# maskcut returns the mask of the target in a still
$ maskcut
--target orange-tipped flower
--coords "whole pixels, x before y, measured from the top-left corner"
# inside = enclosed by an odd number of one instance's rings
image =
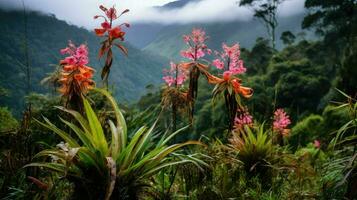
[[[62,87],[58,90],[64,96],[69,98],[75,95],[80,96],[87,93],[89,89],[93,88],[94,84],[93,77],[94,69],[85,65],[88,63],[88,50],[87,46],[83,44],[77,47],[71,42],[69,42],[69,46],[66,48],[61,50],[61,54],[67,54],[68,56],[60,62],[63,67],[62,73],[61,74],[62,76],[60,80]]]

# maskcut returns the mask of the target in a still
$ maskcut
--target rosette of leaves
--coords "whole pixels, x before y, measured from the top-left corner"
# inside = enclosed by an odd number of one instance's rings
[[[76,122],[71,122],[64,119],[60,119],[71,131],[71,133],[54,125],[46,118],[44,118],[45,122],[36,121],[55,133],[63,139],[64,143],[60,144],[57,148],[44,150],[36,155],[35,159],[46,158],[42,161],[34,162],[25,167],[41,167],[61,174],[74,184],[74,198],[97,199],[138,199],[146,187],[150,187],[150,183],[151,177],[166,167],[178,165],[185,163],[194,163],[198,165],[204,163],[189,155],[180,154],[179,150],[188,145],[201,144],[200,142],[190,141],[184,143],[168,145],[172,138],[179,133],[182,129],[175,132],[169,136],[163,136],[160,140],[155,143],[152,139],[157,138],[154,130],[155,124],[150,127],[142,126],[129,136],[125,119],[113,97],[107,91],[95,89],[106,97],[111,105],[115,116],[115,121],[108,120],[110,130],[104,130],[96,114],[89,103],[87,99],[83,98],[85,115],[81,115],[79,112],[61,107],[57,107],[72,116]],[[110,140],[105,136],[105,132],[111,132]],[[48,158],[53,158],[50,162]]]
[[[245,171],[249,174],[256,175],[263,175],[267,173],[274,158],[273,153],[275,148],[269,135],[267,131],[264,130],[264,123],[258,127],[254,127],[252,128],[248,126],[244,126],[243,129],[244,131],[237,132],[233,132],[231,138],[229,139],[232,149],[238,151],[238,159],[243,163]]]

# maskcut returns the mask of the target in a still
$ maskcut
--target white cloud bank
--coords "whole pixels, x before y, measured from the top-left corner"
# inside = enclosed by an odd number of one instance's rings
[[[187,4],[182,8],[163,11],[163,10],[154,9],[153,6],[159,6],[176,0],[24,0],[27,8],[33,10],[54,14],[57,18],[62,19],[72,24],[92,29],[100,23],[93,20],[93,16],[102,12],[98,9],[99,5],[110,6],[114,4],[119,11],[127,8],[131,11],[123,16],[122,20],[132,23],[156,23],[169,24],[178,23],[182,24],[191,23],[207,23],[211,22],[240,21],[248,20],[252,18],[252,11],[245,7],[239,7],[236,0],[205,0],[197,1]],[[304,0],[286,0],[279,8],[279,15],[284,17],[303,12],[303,8]],[[22,7],[21,0],[0,0],[0,7],[4,7],[12,9]]]

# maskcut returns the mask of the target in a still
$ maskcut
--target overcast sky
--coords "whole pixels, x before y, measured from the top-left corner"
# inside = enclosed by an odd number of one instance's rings
[[[237,6],[237,0],[202,0],[187,4],[184,8],[166,11],[159,11],[152,6],[159,6],[176,0],[24,0],[27,8],[33,10],[54,14],[60,19],[64,20],[72,24],[88,28],[92,28],[98,25],[93,19],[94,15],[102,13],[98,8],[100,4],[108,7],[115,5],[118,10],[122,10],[127,8],[131,10],[121,20],[133,23],[163,23],[163,24],[200,22],[204,23],[239,20],[248,20],[252,18],[252,13],[248,8]],[[285,16],[294,15],[303,12],[304,0],[286,0],[279,8],[279,16]],[[21,0],[0,0],[0,6],[12,9],[22,7]]]

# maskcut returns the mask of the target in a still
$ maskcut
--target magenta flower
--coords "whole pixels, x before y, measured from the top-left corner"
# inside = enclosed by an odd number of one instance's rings
[[[60,50],[61,54],[65,54],[70,55],[63,60],[61,62],[65,63],[68,65],[84,65],[88,64],[88,50],[87,46],[83,44],[78,47],[78,49],[70,40],[69,42],[69,46],[66,48]]]
[[[222,45],[223,52],[216,52],[216,55],[220,57],[219,58],[214,60],[212,63],[217,69],[223,69],[226,71],[232,72],[230,73],[233,75],[246,73],[246,69],[243,64],[243,60],[240,59],[240,47],[238,43],[233,45],[234,46],[227,46],[224,42]]]
[[[164,69],[163,72],[165,75],[163,78],[163,79],[169,87],[170,86],[175,85],[179,87],[183,85],[187,78],[187,72],[181,68],[180,69],[179,65],[172,62],[170,64],[170,70]]]
[[[220,59],[216,59],[212,61],[212,65],[216,67],[218,69],[224,69],[224,61],[223,63]]]
[[[181,56],[188,59],[193,60],[197,60],[203,57],[207,54],[211,54],[212,51],[205,45],[205,42],[208,38],[205,33],[202,29],[194,28],[192,31],[191,35],[185,35],[183,36],[183,40],[189,47],[187,50],[181,51]]]
[[[289,129],[287,129],[288,125],[292,124],[291,123],[291,122],[288,115],[287,114],[283,109],[277,109],[274,113],[274,118],[273,127],[274,131],[276,131],[281,134],[285,136],[287,136],[289,133]]]
[[[249,126],[253,125],[253,118],[249,113],[248,111],[244,111],[244,112],[235,117],[234,123],[236,128],[240,128],[244,126],[244,125],[248,125]]]

